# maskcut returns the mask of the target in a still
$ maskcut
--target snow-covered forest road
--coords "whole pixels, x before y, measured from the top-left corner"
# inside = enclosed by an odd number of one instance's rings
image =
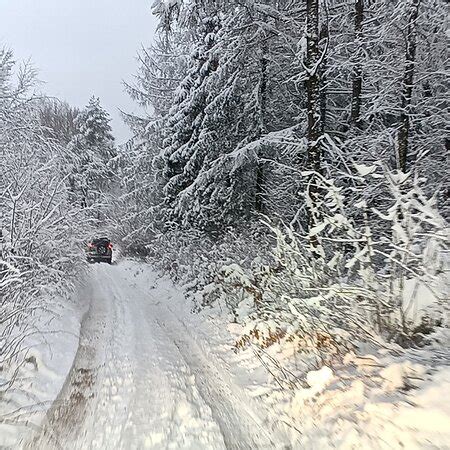
[[[228,448],[232,449],[285,448],[282,437],[276,433],[268,422],[262,409],[233,381],[224,361],[211,352],[206,334],[189,326],[179,300],[174,299],[169,286],[156,280],[150,285],[137,281],[136,274],[125,266],[100,264],[93,267],[84,292],[79,293],[90,305],[82,324],[79,348],[72,369],[56,402],[49,412],[41,434],[30,443],[30,448],[99,449],[182,448]]]

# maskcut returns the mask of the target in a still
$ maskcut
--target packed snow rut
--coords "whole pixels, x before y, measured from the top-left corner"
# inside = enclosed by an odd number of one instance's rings
[[[211,352],[207,341],[187,325],[186,319],[172,304],[169,290],[161,286],[150,292],[148,286],[136,282],[131,272],[120,266],[95,265],[92,271],[86,291],[91,306],[83,321],[79,349],[71,372],[61,393],[50,411],[40,434],[27,448],[101,449],[177,449],[264,449],[288,448],[283,443],[283,437],[271,426],[259,407],[238,385],[234,384],[223,362]]]

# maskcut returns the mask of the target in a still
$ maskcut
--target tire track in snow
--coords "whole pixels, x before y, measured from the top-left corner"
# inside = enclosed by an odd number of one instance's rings
[[[151,414],[145,414],[146,420],[150,420],[153,424],[153,429],[149,430],[144,447],[193,449],[208,448],[221,449],[225,447],[221,433],[211,414],[211,410],[198,393],[193,378],[190,374],[187,366],[178,364],[182,360],[171,342],[167,342],[167,337],[158,326],[152,314],[146,308],[149,299],[134,288],[127,276],[123,277],[121,271],[113,274],[117,268],[113,268],[110,273],[107,267],[108,272],[106,276],[118,298],[127,305],[127,311],[131,317],[136,335],[134,339],[138,349],[137,353],[140,360],[139,368],[147,373],[139,378],[142,387],[138,390],[144,397],[146,391],[153,390],[158,399],[156,406]],[[143,408],[142,398],[137,398],[132,407],[133,415]],[[138,431],[141,435],[145,435],[141,426]],[[159,421],[159,427],[155,427],[155,421]]]
[[[39,434],[29,442],[24,443],[23,449],[66,449],[66,443],[78,439],[78,432],[86,416],[88,407],[95,394],[95,385],[97,381],[97,374],[101,363],[98,358],[98,349],[96,343],[106,340],[105,335],[110,333],[106,326],[110,322],[107,316],[108,312],[104,303],[94,303],[90,300],[94,297],[95,284],[90,283],[81,291],[80,296],[89,299],[89,308],[83,316],[80,332],[79,345],[72,367],[60,392],[47,414]],[[96,330],[94,336],[92,330]]]
[[[134,417],[127,424],[139,442],[134,448],[180,448],[184,449],[213,448],[219,449],[224,448],[222,437],[218,428],[212,419],[209,408],[205,409],[192,390],[192,381],[183,373],[175,373],[169,369],[174,356],[159,344],[160,337],[153,318],[144,312],[146,299],[136,293],[128,280],[114,274],[116,268],[106,267],[104,274],[121,305],[127,305],[126,312],[130,317],[128,323],[134,334],[136,365],[138,372],[136,378],[136,395],[129,407]],[[130,443],[129,435],[122,441]],[[119,448],[130,448],[125,445]]]
[[[63,448],[69,450],[84,449],[193,449],[276,449],[287,448],[277,434],[257,411],[258,405],[233,383],[219,361],[205,356],[202,348],[208,348],[207,342],[197,343],[194,336],[180,318],[169,309],[170,294],[161,289],[159,299],[135,286],[130,273],[120,266],[97,265],[93,267],[89,280],[91,306],[82,326],[79,349],[72,370],[58,399],[50,410],[41,435],[27,448],[40,449]]]
[[[135,286],[130,284],[127,277],[121,279],[121,286],[129,285],[129,291],[139,291],[141,296],[152,301],[143,303],[149,317],[153,317],[166,336],[166,340],[159,339],[166,346],[175,346],[178,354],[194,377],[196,387],[204,401],[210,408],[214,419],[220,427],[227,449],[286,449],[290,446],[285,443],[282,434],[275,429],[270,429],[269,423],[257,411],[258,405],[239,387],[223,378],[224,370],[217,370],[221,362],[208,360],[203,350],[192,336],[188,328],[169,307],[169,301],[163,302],[152,294],[143,292]]]

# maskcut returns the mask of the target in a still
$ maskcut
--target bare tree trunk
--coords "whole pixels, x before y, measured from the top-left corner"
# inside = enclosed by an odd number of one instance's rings
[[[307,90],[307,107],[308,129],[307,135],[308,141],[307,147],[308,165],[310,170],[314,172],[309,181],[308,194],[311,203],[308,209],[308,224],[309,228],[313,227],[316,223],[316,215],[314,211],[318,203],[320,195],[318,185],[318,180],[316,174],[321,174],[321,163],[322,155],[320,139],[323,133],[323,121],[321,107],[320,84],[320,68],[321,58],[319,50],[319,0],[307,0],[306,4],[307,22],[307,51],[305,64],[307,72],[306,88]],[[313,247],[318,243],[312,242]]]
[[[326,71],[327,59],[328,58],[324,57],[320,65],[320,69],[318,74],[320,81],[320,98],[321,124],[321,134],[325,133],[326,125],[327,101],[327,86]],[[326,22],[322,25],[319,37],[319,43],[323,41],[328,41],[329,39],[328,16],[326,18]]]
[[[320,173],[321,153],[320,143],[318,141],[322,133],[322,118],[321,114],[319,64],[319,0],[307,0],[307,57],[306,64],[308,72],[308,77],[306,82],[307,92],[307,107],[308,129],[308,160],[310,168]]]
[[[364,0],[356,0],[354,10],[354,19],[355,41],[357,48],[357,61],[353,69],[352,78],[352,95],[351,108],[350,123],[354,126],[360,126],[361,95],[362,91],[362,68],[360,60],[361,56],[361,49],[363,25],[364,13]]]
[[[409,143],[411,106],[413,90],[414,76],[414,71],[417,43],[416,23],[420,4],[420,0],[409,0],[408,15],[408,22],[406,40],[405,68],[402,83],[401,111],[400,120],[400,126],[398,134],[398,168],[405,172],[407,168],[408,149]]]
[[[267,49],[265,43],[262,47],[262,54],[260,60],[260,77],[258,89],[258,112],[259,116],[258,133],[258,139],[266,133],[265,115],[266,111],[267,95]],[[264,187],[264,177],[263,162],[258,161],[256,172],[255,208],[257,212],[263,213],[264,211],[263,191]]]

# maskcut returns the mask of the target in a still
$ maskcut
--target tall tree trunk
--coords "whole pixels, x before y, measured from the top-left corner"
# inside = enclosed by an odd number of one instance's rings
[[[307,107],[308,129],[307,136],[308,140],[307,149],[308,165],[309,170],[315,172],[311,177],[307,194],[310,200],[310,204],[308,208],[308,225],[311,229],[316,223],[317,213],[316,208],[318,204],[320,194],[319,192],[317,174],[321,174],[321,163],[322,155],[320,138],[323,132],[320,91],[320,66],[319,35],[319,0],[307,0],[306,4],[307,22],[307,48],[305,65],[307,72],[306,88],[307,90]],[[312,239],[312,245],[314,246],[318,243]]]
[[[319,139],[322,133],[322,121],[320,95],[319,58],[319,0],[307,0],[307,48],[306,65],[308,72],[308,76],[306,81],[307,93],[308,142],[308,160],[310,169],[320,172],[321,166],[321,149]]]
[[[262,49],[262,54],[260,60],[260,76],[258,88],[258,118],[259,122],[258,127],[258,139],[266,133],[265,115],[266,111],[267,95],[267,51],[266,44],[263,44]],[[264,175],[263,162],[258,161],[256,171],[255,204],[255,208],[257,212],[263,213],[264,211],[263,191],[264,187]],[[260,145],[260,151],[258,156],[260,156],[262,150]]]
[[[318,74],[320,81],[320,100],[321,122],[321,134],[325,133],[326,124],[327,102],[327,86],[326,71],[327,59],[328,58],[324,57],[320,65],[320,69]],[[319,42],[327,41],[329,40],[329,36],[328,17],[326,17],[326,22],[322,25],[319,37]]]
[[[362,87],[362,68],[360,58],[362,57],[361,52],[364,12],[364,0],[356,0],[354,8],[354,21],[355,41],[357,49],[357,61],[353,69],[352,78],[352,90],[351,111],[350,122],[352,126],[360,126],[360,120],[361,99]]]
[[[408,22],[406,39],[405,68],[402,83],[401,111],[400,118],[400,126],[398,134],[398,168],[405,172],[407,168],[408,149],[409,143],[411,106],[413,90],[414,76],[414,71],[417,43],[417,37],[416,24],[420,4],[420,0],[409,0],[409,5],[407,10],[408,18]]]

